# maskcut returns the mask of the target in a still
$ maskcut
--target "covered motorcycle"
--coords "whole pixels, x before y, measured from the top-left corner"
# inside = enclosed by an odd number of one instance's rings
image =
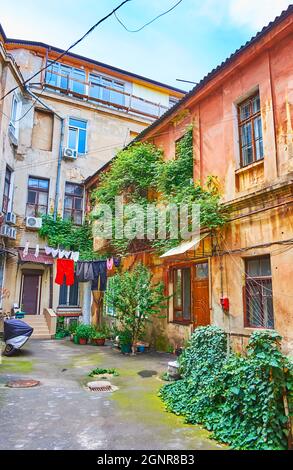
[[[4,341],[6,345],[4,352],[4,355],[11,356],[15,351],[20,349],[28,340],[31,336],[33,332],[33,328],[24,322],[20,320],[10,319],[12,320],[4,320]]]

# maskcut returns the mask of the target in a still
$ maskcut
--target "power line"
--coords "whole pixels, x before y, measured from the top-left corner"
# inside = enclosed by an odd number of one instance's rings
[[[131,33],[135,33],[139,32],[154,22],[161,17],[167,14],[176,8],[183,0],[179,0],[178,2],[166,11],[158,15],[150,21],[145,24],[141,27],[135,30],[132,30],[127,27],[118,16],[115,11],[114,14],[115,17],[119,23],[126,31]]]
[[[133,0],[125,0],[121,3],[108,14],[100,20],[94,25],[80,38],[71,45],[67,50],[62,53],[55,59],[45,66],[43,67],[30,77],[24,81],[21,85],[18,85],[10,90],[3,96],[1,97],[1,101],[3,100],[10,94],[22,86],[24,86],[30,81],[44,71],[50,67],[59,60],[63,57],[81,42],[91,33],[102,23],[106,20],[113,15],[125,4]]]

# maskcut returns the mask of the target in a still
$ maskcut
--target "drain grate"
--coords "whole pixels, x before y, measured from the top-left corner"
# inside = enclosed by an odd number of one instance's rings
[[[145,370],[138,372],[138,375],[142,377],[143,378],[149,378],[157,375],[158,374],[157,371],[151,370]]]
[[[12,381],[7,383],[6,386],[10,388],[32,388],[36,387],[40,385],[40,381],[32,380],[19,380],[15,381]]]
[[[117,387],[114,387],[110,382],[106,381],[95,381],[93,382],[89,382],[87,385],[88,389],[92,392],[112,392],[117,390]]]

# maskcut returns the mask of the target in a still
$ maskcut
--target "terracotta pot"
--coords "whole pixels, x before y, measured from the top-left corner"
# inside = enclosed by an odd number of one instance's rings
[[[93,338],[92,340],[93,344],[97,345],[98,346],[104,346],[105,344],[105,338]]]
[[[85,338],[79,338],[79,344],[82,345],[86,345],[87,343],[87,339]]]

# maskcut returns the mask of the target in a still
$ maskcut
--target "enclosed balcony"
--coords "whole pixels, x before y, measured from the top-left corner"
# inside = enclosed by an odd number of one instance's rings
[[[154,120],[162,116],[173,103],[167,106],[134,95],[131,91],[131,83],[126,83],[113,77],[105,76],[95,73],[86,74],[84,70],[75,68],[59,63],[53,63],[46,71],[43,85],[46,89],[100,106],[115,109],[122,112],[145,117],[150,120]]]

